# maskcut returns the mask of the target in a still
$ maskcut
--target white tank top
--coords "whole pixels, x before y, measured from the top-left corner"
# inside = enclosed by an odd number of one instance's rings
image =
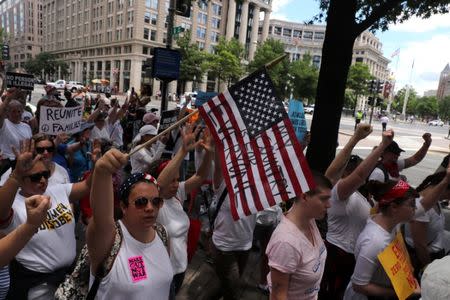
[[[158,234],[151,243],[142,243],[134,239],[121,221],[119,221],[123,234],[123,238],[121,247],[111,270],[106,277],[102,280],[97,293],[96,299],[115,300],[131,299],[136,300],[145,299],[160,300],[167,300],[169,296],[170,285],[172,280],[173,274],[171,263],[166,249]],[[91,273],[90,280],[90,285],[92,285],[94,278]]]

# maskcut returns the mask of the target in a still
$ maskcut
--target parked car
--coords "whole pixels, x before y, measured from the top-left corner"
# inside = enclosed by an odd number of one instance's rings
[[[66,88],[72,92],[76,92],[74,91],[84,88],[84,85],[80,82],[72,81],[68,81],[66,85]]]
[[[49,85],[53,86],[57,89],[64,89],[66,86],[66,81],[64,80],[59,80],[55,82],[48,82],[47,85]]]
[[[444,124],[444,122],[440,120],[431,120],[433,121],[429,121],[428,124],[430,126],[441,126],[441,128]]]
[[[304,110],[305,114],[310,113],[308,114],[313,114],[314,112],[314,103],[313,105],[307,106],[304,107]]]

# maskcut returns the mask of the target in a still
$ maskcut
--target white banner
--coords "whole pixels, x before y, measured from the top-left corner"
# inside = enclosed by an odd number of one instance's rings
[[[62,107],[53,107],[41,106],[40,109],[39,132],[49,135],[55,135],[63,132],[68,134],[72,134],[81,131],[81,124],[83,113],[83,106],[71,107],[66,108]]]

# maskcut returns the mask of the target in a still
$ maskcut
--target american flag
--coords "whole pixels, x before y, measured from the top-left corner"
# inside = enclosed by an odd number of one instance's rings
[[[242,80],[228,90],[211,99],[199,108],[200,113],[213,134],[220,155],[224,178],[229,194],[232,217],[237,220],[292,198],[312,188],[314,184],[312,176],[297,139],[292,125],[281,100],[277,99],[273,84],[265,69],[261,69]]]
[[[400,48],[398,48],[398,49],[394,51],[391,55],[391,59],[392,58],[400,54]]]

